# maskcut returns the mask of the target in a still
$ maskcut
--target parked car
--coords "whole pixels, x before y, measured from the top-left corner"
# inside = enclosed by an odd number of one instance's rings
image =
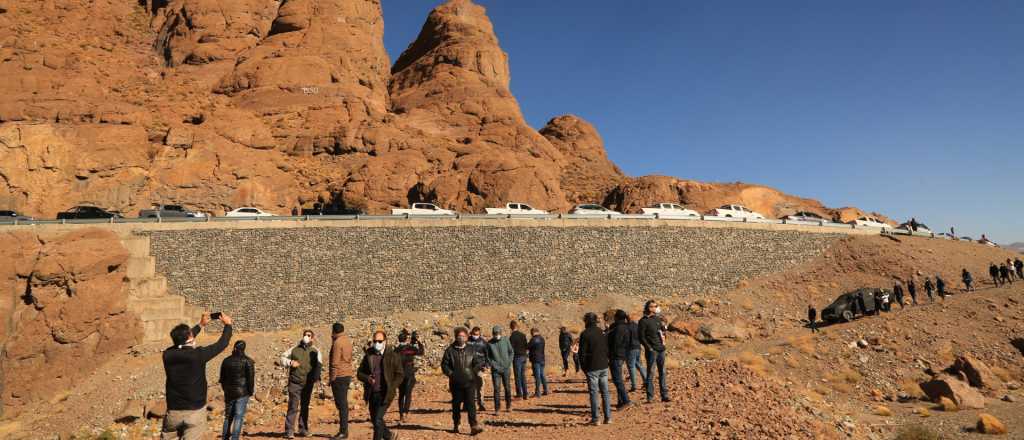
[[[744,206],[732,204],[733,205],[727,205],[714,209],[712,215],[719,217],[753,219],[762,220],[766,218],[762,214],[755,212]]]
[[[806,211],[800,211],[793,214],[789,215],[783,219],[791,221],[812,222],[822,222],[829,221],[817,213]]]
[[[485,211],[487,215],[512,215],[516,214],[537,215],[544,215],[549,213],[544,210],[536,209],[524,203],[516,203],[509,203],[503,208],[486,208]]]
[[[355,215],[365,215],[365,212],[359,209],[353,208],[348,208],[333,206],[323,206],[319,204],[315,204],[313,208],[305,208],[301,210],[301,215],[306,216],[321,216],[326,215],[330,216]]]
[[[648,207],[642,208],[642,214],[655,215],[661,218],[699,218],[700,214],[696,211],[688,209],[676,203],[659,203]]]
[[[87,205],[80,205],[63,212],[57,213],[57,219],[73,220],[76,219],[97,219],[124,218],[121,214],[114,212],[105,210],[98,207]]]
[[[848,322],[859,316],[870,315],[878,312],[876,305],[875,296],[879,289],[872,288],[861,288],[841,295],[832,303],[822,310],[821,317],[823,321],[831,323],[838,322]]]
[[[915,232],[927,234],[932,234],[933,232],[926,225],[922,223],[918,223],[916,229],[913,231],[911,231],[911,225],[908,221],[904,223],[899,225],[896,229],[903,230],[909,232]]]
[[[451,210],[443,209],[431,203],[414,203],[407,209],[392,209],[392,215],[426,216],[456,215],[456,212]]]
[[[0,222],[9,221],[29,221],[34,219],[31,217],[25,216],[20,214],[15,211],[11,210],[0,210]]]
[[[155,205],[152,209],[140,210],[139,214],[139,218],[195,218],[206,217],[206,214],[199,212],[190,211],[179,205]]]
[[[870,216],[862,216],[854,220],[846,223],[853,225],[863,227],[870,227],[884,229],[892,229],[892,226],[874,217]]]
[[[225,214],[225,217],[266,217],[275,216],[275,214],[263,211],[261,209],[253,207],[240,207]]]
[[[582,204],[574,207],[568,214],[581,215],[621,215],[621,213],[596,204]]]

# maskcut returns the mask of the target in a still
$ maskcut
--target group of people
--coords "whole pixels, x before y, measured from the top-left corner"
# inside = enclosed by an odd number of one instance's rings
[[[1007,284],[1011,284],[1016,280],[1024,280],[1024,262],[1019,258],[1012,260],[1007,258],[1005,262],[998,264],[994,262],[990,263],[989,272],[995,286],[1001,286]]]
[[[633,404],[628,393],[636,391],[636,378],[643,382],[648,403],[654,401],[654,374],[658,375],[660,399],[669,403],[665,366],[667,324],[656,301],[646,302],[642,317],[637,323],[624,310],[616,310],[606,327],[594,312],[583,315],[584,329],[577,338],[564,326],[560,329],[559,344],[564,376],[570,373],[570,357],[576,372],[584,371],[589,394],[592,425],[611,422],[609,375],[616,389],[618,409]],[[452,432],[459,433],[463,412],[467,416],[471,436],[484,432],[476,413],[486,410],[482,394],[482,372],[489,371],[492,379],[494,412],[512,410],[513,395],[509,383],[514,383],[515,399],[529,400],[525,363],[530,362],[534,379],[534,399],[550,394],[545,371],[545,340],[538,328],[531,328],[529,338],[519,330],[519,322],[509,323],[511,334],[506,338],[501,325],[492,326],[490,339],[484,340],[480,327],[454,329],[452,343],[445,349],[441,361],[441,372],[448,378],[453,425]],[[375,330],[358,367],[353,369],[353,345],[342,323],[333,323],[326,375],[339,416],[339,430],[334,439],[348,439],[349,412],[348,397],[353,377],[362,383],[374,440],[396,440],[399,434],[388,429],[384,415],[397,396],[400,421],[410,413],[418,366],[417,358],[424,355],[424,347],[415,331],[402,330],[393,346],[384,330]],[[206,364],[226,349],[232,337],[232,319],[225,313],[203,316],[199,324],[191,328],[181,323],[170,332],[173,345],[163,352],[168,410],[163,423],[161,439],[199,440],[206,431],[207,383]],[[313,330],[306,329],[300,340],[281,355],[278,364],[288,369],[287,391],[288,402],[284,425],[284,438],[309,437],[309,405],[316,385],[321,381],[324,360]],[[222,439],[238,440],[240,436],[248,403],[255,392],[255,361],[246,354],[246,341],[239,340],[234,343],[232,353],[222,361],[219,377],[225,400]],[[223,322],[223,331],[215,344],[197,348],[195,338],[213,318]],[[625,389],[624,368],[629,372],[630,390]],[[640,352],[645,353],[646,369],[640,367]]]

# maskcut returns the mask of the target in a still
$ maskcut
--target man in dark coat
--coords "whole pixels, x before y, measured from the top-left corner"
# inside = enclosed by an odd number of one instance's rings
[[[581,369],[586,373],[591,412],[590,425],[599,425],[599,393],[600,395],[600,413],[603,413],[605,425],[611,422],[611,412],[610,395],[608,386],[609,364],[609,354],[607,338],[598,326],[598,316],[593,313],[587,313],[584,317],[585,328],[579,339],[579,354]]]
[[[636,391],[637,377],[642,385],[646,379],[645,373],[641,367],[640,360],[642,346],[639,339],[639,332],[638,323],[627,314],[627,321],[630,337],[629,351],[627,355],[627,367],[629,374],[630,386],[630,392]]]
[[[999,286],[1000,284],[999,267],[995,263],[991,263],[989,268],[989,272],[995,286]]]
[[[477,326],[472,328],[469,335],[468,345],[477,351],[486,361],[486,341],[483,337],[481,328]],[[485,411],[486,409],[482,396],[483,378],[478,375],[476,386],[476,402],[478,406],[478,411]]]
[[[1018,278],[1024,280],[1024,262],[1020,258],[1016,258],[1014,261],[1014,265],[1017,275]]]
[[[364,393],[364,400],[367,404],[373,429],[373,440],[394,440],[398,439],[398,434],[390,431],[386,425],[384,418],[388,408],[396,396],[398,388],[404,380],[405,376],[401,357],[392,347],[388,346],[386,333],[381,330],[374,332],[371,345],[367,350],[357,371],[357,378],[363,383]]]
[[[404,379],[399,388],[399,407],[400,421],[404,421],[411,408],[413,390],[416,384],[416,375],[417,371],[416,358],[424,355],[425,351],[423,344],[419,340],[418,333],[414,331],[410,334],[407,330],[402,330],[398,337],[399,344],[396,350],[401,357],[404,373]]]
[[[453,433],[458,433],[461,420],[461,412],[464,407],[468,415],[472,435],[476,435],[484,431],[477,421],[477,408],[474,401],[476,397],[476,385],[480,372],[484,369],[486,362],[480,355],[478,351],[468,346],[468,331],[464,328],[460,327],[454,330],[455,341],[444,351],[441,364],[442,372],[449,380],[449,388],[451,395],[453,426]]]
[[[225,406],[224,413],[225,417],[221,438],[225,440],[239,440],[244,422],[244,418],[249,400],[254,394],[255,376],[255,370],[254,361],[245,354],[246,342],[239,339],[234,345],[232,355],[224,359],[221,365],[220,374],[220,383],[224,394]]]
[[[659,377],[659,386],[662,402],[670,402],[665,373],[665,365],[666,347],[664,343],[665,333],[667,326],[662,320],[660,307],[655,300],[648,300],[644,308],[644,316],[639,323],[639,334],[641,343],[644,347],[647,366],[645,383],[648,403],[654,400],[653,376],[656,367]]]
[[[907,281],[907,291],[911,298],[912,304],[917,305],[916,294],[917,293],[915,280],[912,275]]]
[[[813,305],[808,304],[807,311],[807,318],[809,323],[808,326],[812,332],[818,332],[819,330],[817,326],[817,312]]]
[[[1001,283],[1005,285],[1008,283],[1012,284],[1013,281],[1010,276],[1010,270],[1008,266],[1004,263],[999,266],[999,272]]]
[[[904,300],[904,290],[902,284],[899,280],[895,280],[893,288],[893,292],[894,298],[896,303],[900,305],[901,309],[903,309],[905,305]]]
[[[631,404],[630,398],[625,386],[623,374],[623,368],[626,364],[628,358],[630,343],[630,332],[626,312],[622,310],[616,310],[614,313],[614,322],[608,329],[606,333],[607,338],[612,381],[617,393],[617,407],[622,408]]]
[[[941,276],[937,274],[935,278],[936,289],[939,296],[944,300],[947,295],[946,288],[946,283]]]
[[[531,328],[531,338],[528,344],[528,354],[532,369],[535,382],[535,390],[534,397],[545,396],[549,394],[548,384],[546,379],[545,370],[545,341],[537,328]]]
[[[973,283],[973,278],[971,273],[965,268],[962,271],[962,281],[964,285],[964,291],[970,291],[974,290]]]
[[[510,328],[512,332],[509,338],[514,353],[513,362],[513,373],[514,385],[516,396],[524,400],[528,399],[528,392],[525,368],[528,357],[528,341],[526,335],[522,332],[518,330],[518,323],[514,320],[510,322]]]
[[[195,347],[195,338],[210,320],[209,315],[204,315],[199,324],[190,329],[187,325],[181,324],[172,329],[170,336],[174,345],[163,352],[162,357],[166,380],[165,391],[167,410],[162,427],[161,440],[200,440],[206,434],[207,416],[207,393],[206,364],[226,348],[232,335],[232,320],[228,315],[222,313],[219,318],[224,324],[223,332],[217,342],[209,346]]]
[[[563,377],[569,374],[569,359],[572,354],[573,339],[572,335],[565,326],[561,326],[559,336],[559,348],[562,360],[563,370]],[[574,359],[575,368],[577,373],[579,370],[578,359]]]
[[[926,276],[924,283],[924,288],[928,297],[930,301],[933,301],[933,293],[935,289],[935,287],[931,279],[927,277]]]

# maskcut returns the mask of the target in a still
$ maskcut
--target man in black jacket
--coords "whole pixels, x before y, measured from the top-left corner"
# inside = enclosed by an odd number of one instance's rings
[[[654,400],[653,375],[656,366],[659,377],[659,385],[662,402],[670,402],[665,374],[665,352],[664,335],[667,328],[660,315],[661,311],[660,307],[655,300],[648,300],[644,308],[644,316],[639,323],[639,334],[641,343],[645,350],[645,356],[647,364],[645,385],[648,403]]]
[[[572,335],[565,326],[561,326],[559,336],[559,348],[562,360],[563,368],[563,378],[569,373],[569,359],[572,354],[573,339]],[[574,357],[574,363],[577,374],[579,371],[578,358]]]
[[[224,324],[223,332],[215,344],[202,347],[195,347],[195,338],[210,320],[209,315],[204,315],[198,325],[190,329],[185,323],[174,327],[170,333],[173,345],[164,351],[162,356],[166,379],[166,390],[167,413],[164,419],[161,435],[161,440],[179,439],[184,440],[199,440],[205,435],[207,422],[207,393],[206,364],[226,348],[232,336],[232,319],[227,315],[222,313],[219,318]]]
[[[221,365],[220,374],[220,383],[224,394],[225,404],[225,418],[222,433],[222,439],[239,440],[244,422],[244,418],[249,399],[254,395],[255,372],[254,361],[245,354],[246,342],[241,339],[234,344],[232,355],[224,359]]]
[[[1016,258],[1014,261],[1014,267],[1016,271],[1017,275],[1018,278],[1024,280],[1024,262],[1020,258]]]
[[[481,328],[475,325],[470,332],[469,336],[468,345],[477,351],[486,361],[486,351],[487,341],[483,338]],[[485,411],[486,408],[483,402],[482,390],[483,386],[483,378],[478,375],[476,385],[476,402],[478,406],[478,411]]]
[[[598,425],[599,421],[598,393],[600,393],[601,403],[601,411],[604,417],[604,424],[611,423],[611,415],[610,396],[608,385],[609,352],[607,339],[602,331],[598,326],[598,318],[596,314],[589,312],[584,317],[585,328],[579,339],[579,355],[581,367],[586,374],[588,391],[590,399],[591,415],[590,425]]]
[[[630,337],[626,314],[623,310],[616,310],[614,316],[614,322],[609,328],[606,333],[607,338],[611,372],[611,378],[617,393],[617,407],[621,408],[631,404],[630,399],[625,386],[623,375],[623,367],[626,363],[629,351]]]
[[[645,380],[645,374],[641,367],[640,360],[640,355],[642,347],[639,338],[639,331],[637,322],[628,315],[627,320],[630,337],[629,351],[627,357],[627,368],[629,372],[630,388],[630,392],[636,391],[636,379],[639,378],[642,385]]]
[[[545,372],[545,341],[536,327],[531,330],[531,339],[528,345],[528,354],[532,369],[535,381],[535,390],[534,397],[539,397],[543,394],[544,396],[548,395],[549,390]]]
[[[398,440],[398,434],[391,431],[386,427],[385,416],[388,408],[396,396],[398,389],[405,377],[401,356],[392,347],[388,346],[386,333],[380,329],[373,333],[372,341],[363,358],[357,371],[357,378],[363,383],[364,395],[373,429],[373,440]]]
[[[465,328],[459,327],[454,330],[455,341],[445,351],[442,358],[441,366],[443,374],[449,378],[449,386],[451,397],[453,424],[453,433],[458,433],[461,420],[461,412],[464,406],[467,411],[472,435],[476,435],[484,431],[478,423],[475,401],[476,395],[475,386],[480,372],[484,367],[486,361],[480,356],[478,351],[468,346],[468,333]]]
[[[416,358],[424,355],[425,350],[423,345],[419,340],[418,333],[414,331],[410,334],[407,330],[402,330],[398,337],[399,344],[396,350],[401,357],[405,376],[403,383],[399,386],[399,407],[400,421],[404,421],[411,408],[413,390],[416,384],[416,375],[417,371]]]
[[[509,340],[512,346],[514,354],[513,359],[513,368],[516,396],[524,400],[528,399],[528,392],[525,371],[526,362],[528,357],[528,342],[525,334],[518,330],[518,323],[514,320],[510,322],[511,334]]]
[[[992,277],[993,283],[997,288],[1000,284],[999,267],[995,263],[991,263],[989,269],[990,276]]]

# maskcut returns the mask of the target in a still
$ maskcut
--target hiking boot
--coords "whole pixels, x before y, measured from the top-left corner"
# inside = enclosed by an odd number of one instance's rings
[[[484,429],[478,426],[474,427],[471,427],[471,431],[470,436],[475,436],[479,434],[484,432]]]

